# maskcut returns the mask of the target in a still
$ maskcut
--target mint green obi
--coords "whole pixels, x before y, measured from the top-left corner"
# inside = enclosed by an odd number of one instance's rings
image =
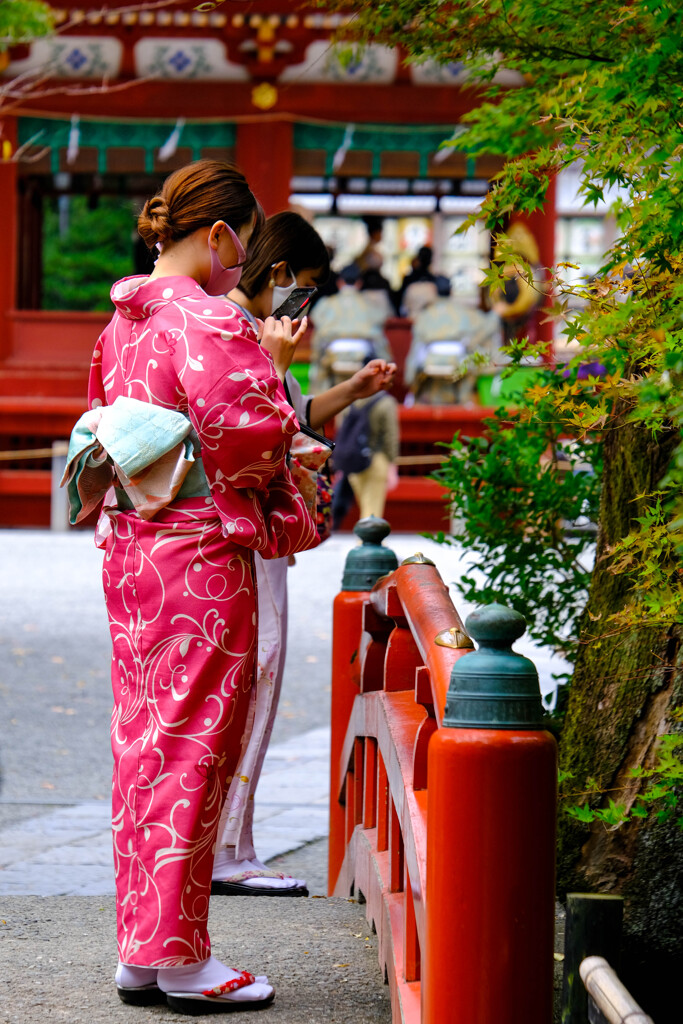
[[[210,497],[211,493],[203,466],[199,439],[187,414],[120,395],[111,406],[100,406],[83,414],[72,430],[67,457],[67,466],[60,485],[66,486],[70,509],[70,523],[77,524],[96,508],[113,486],[118,508],[137,511],[143,519],[151,519],[161,509],[177,498]]]

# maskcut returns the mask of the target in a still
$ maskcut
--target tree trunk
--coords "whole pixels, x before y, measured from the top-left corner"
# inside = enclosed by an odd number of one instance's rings
[[[560,767],[574,777],[563,784],[566,792],[582,791],[588,777],[595,779],[603,795],[598,804],[605,807],[609,797],[630,809],[645,783],[629,773],[634,766],[652,767],[655,761],[657,736],[682,729],[671,713],[683,703],[683,651],[681,626],[632,628],[621,632],[611,627],[607,617],[623,608],[629,596],[628,580],[609,571],[611,546],[627,534],[646,505],[638,496],[657,490],[679,438],[673,431],[656,439],[640,424],[629,424],[623,408],[614,419],[605,444],[605,460],[596,561],[587,608],[582,621],[580,648],[569,692],[566,717],[560,745]],[[647,819],[635,819],[614,830],[597,821],[587,828],[560,810],[557,884],[561,894],[569,890],[622,894],[625,898],[625,937],[624,982],[657,1020],[652,987],[656,959],[668,969],[683,967],[680,924],[683,919],[683,832],[673,819],[660,824],[651,810]],[[579,796],[567,801],[570,805],[585,802]],[[640,987],[643,975],[647,975],[646,992]]]

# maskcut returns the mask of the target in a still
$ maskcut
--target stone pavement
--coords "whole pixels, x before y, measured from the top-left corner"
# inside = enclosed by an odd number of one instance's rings
[[[112,770],[107,731],[111,700],[108,680],[109,640],[99,578],[101,559],[88,532],[0,531],[0,563],[4,568],[0,599],[0,1024],[42,1024],[45,1020],[95,1024],[146,1019],[157,1023],[187,1019],[162,1007],[143,1010],[118,1003],[111,984],[115,961],[113,880],[107,793]],[[376,958],[376,940],[356,901],[325,897],[332,602],[339,589],[346,553],[358,542],[353,535],[337,535],[315,551],[300,554],[289,576],[289,648],[279,715],[256,801],[256,845],[261,858],[276,868],[307,879],[313,899],[213,898],[210,925],[215,954],[236,965],[269,973],[279,993],[266,1019],[298,1024],[388,1024],[392,1016]],[[400,560],[421,550],[434,560],[448,585],[468,566],[460,548],[439,546],[417,535],[396,534],[387,541]],[[560,661],[523,640],[515,647],[536,661],[544,693],[553,694],[552,672],[562,668]],[[453,597],[463,619],[471,609]]]
[[[0,896],[21,895],[53,896],[114,894],[114,884],[109,803],[104,801],[86,801],[30,818],[0,832]],[[271,747],[268,752],[259,786],[255,812],[255,845],[262,860],[266,861],[328,834],[329,756],[329,728],[320,728]]]
[[[234,966],[266,973],[277,991],[274,1004],[261,1015],[236,1013],[229,1016],[234,1022],[262,1020],[268,1024],[391,1024],[388,988],[383,985],[377,959],[376,940],[357,902],[337,898],[281,899],[242,897],[212,898],[209,925],[215,955]],[[172,1024],[193,1019],[162,1006],[143,1008],[123,1005],[116,996],[112,979],[116,961],[114,896],[71,896],[53,897],[17,896],[0,901],[0,1024],[106,1024]]]

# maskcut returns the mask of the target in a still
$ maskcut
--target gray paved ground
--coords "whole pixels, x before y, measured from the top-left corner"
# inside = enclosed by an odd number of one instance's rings
[[[234,965],[266,972],[276,990],[276,1000],[260,1019],[287,1024],[386,1024],[391,1020],[387,987],[382,984],[373,935],[358,904],[339,899],[257,899],[246,897],[213,898],[209,926],[215,955]],[[0,943],[3,968],[0,984],[0,1020],[5,1024],[39,1024],[62,1021],[71,1024],[109,1024],[146,1020],[153,1024],[191,1019],[162,1006],[144,1009],[122,1005],[115,994],[112,979],[115,910],[113,897],[55,897],[48,899],[28,896],[11,898],[4,914]],[[255,1014],[231,1014],[231,1020],[256,1020]]]
[[[101,895],[114,893],[114,874],[108,801],[89,800],[62,806],[0,805],[9,820],[0,825],[0,896],[25,895],[55,896],[62,895]],[[327,835],[329,794],[329,729],[322,727],[269,747],[260,782],[254,817],[255,848],[264,861]]]

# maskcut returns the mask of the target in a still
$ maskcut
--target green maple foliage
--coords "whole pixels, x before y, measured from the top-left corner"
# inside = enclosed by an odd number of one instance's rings
[[[558,437],[575,438],[580,465],[591,463],[598,479],[604,438],[630,420],[641,423],[655,441],[679,438],[683,419],[683,202],[683,47],[683,5],[675,0],[549,0],[400,0],[347,3],[324,0],[320,6],[354,13],[343,38],[400,46],[409,61],[463,65],[475,105],[462,119],[448,145],[472,155],[484,152],[507,158],[474,219],[497,233],[511,213],[541,209],[552,177],[574,164],[580,171],[580,194],[588,206],[618,192],[611,206],[618,234],[594,282],[566,283],[567,266],[553,267],[554,317],[566,320],[565,334],[578,348],[567,378],[557,374],[527,389],[520,402],[514,430],[505,418],[492,425],[488,443],[466,453],[456,444],[440,478],[450,487],[456,508],[467,513],[466,543],[479,550],[485,574],[489,565],[530,620],[532,632],[547,639],[553,629],[571,633],[586,595],[586,575],[580,559],[573,573],[566,544],[548,528],[549,516],[560,510],[561,473],[553,474],[556,488],[548,487],[548,462],[529,468],[529,458],[548,437],[551,460]],[[683,574],[678,567],[683,547],[683,445],[675,443],[669,469],[652,494],[637,496],[641,510],[629,534],[610,550],[610,571],[629,577],[630,599],[603,628],[625,628],[638,623],[680,624],[683,620]],[[538,572],[524,573],[522,541],[533,548],[538,571],[545,553],[551,570],[567,574],[563,584],[576,614],[562,622],[545,601],[534,611],[539,592]],[[496,525],[495,508],[504,506],[507,492],[513,526],[525,500],[530,513],[523,536],[504,537]],[[486,473],[493,452],[500,466],[526,466],[512,498],[507,473]],[[600,380],[578,385],[575,370],[590,362],[604,366]],[[489,270],[489,283],[494,284],[499,270]],[[471,481],[477,471],[480,476],[475,494]],[[570,317],[577,300],[584,308]],[[517,358],[534,353],[521,347]],[[594,489],[588,504],[595,510]]]
[[[577,351],[566,371],[534,376],[513,411],[499,410],[485,440],[465,445],[456,439],[438,476],[446,484],[464,532],[460,539],[474,557],[478,573],[462,582],[468,599],[503,599],[525,613],[533,636],[560,648],[571,661],[580,643],[613,644],[635,634],[677,637],[683,622],[683,164],[683,4],[678,0],[410,0],[350,3],[321,0],[321,7],[354,12],[343,38],[400,47],[407,60],[455,64],[467,72],[472,105],[446,144],[469,155],[496,154],[506,159],[473,221],[481,222],[495,235],[506,227],[510,214],[541,210],[552,178],[570,167],[577,173],[585,206],[608,200],[617,236],[594,280],[576,280],[567,264],[551,268],[553,301],[549,311]],[[573,812],[577,820],[614,829],[654,807],[659,820],[680,818],[681,743],[680,718],[674,711],[638,800],[629,808],[604,778]],[[615,579],[617,600],[595,611],[589,600],[588,537],[573,537],[558,525],[571,521],[577,511],[598,521],[598,571]],[[626,485],[602,475],[606,500],[599,501],[602,464],[629,468],[634,443],[633,464],[646,469],[650,452],[664,453],[643,494]],[[517,365],[540,352],[521,341],[510,351]],[[610,502],[619,494],[633,511],[619,518]],[[599,363],[600,375],[580,381],[579,367]],[[486,272],[489,287],[502,283],[499,266]]]
[[[15,44],[28,42],[36,38],[49,34],[53,31],[55,22],[55,13],[49,4],[36,0],[3,0],[0,4],[0,52]]]

